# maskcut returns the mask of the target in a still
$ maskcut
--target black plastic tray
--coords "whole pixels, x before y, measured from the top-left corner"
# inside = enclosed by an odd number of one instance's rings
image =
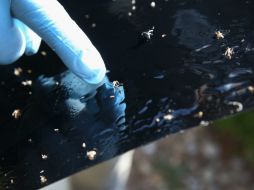
[[[201,125],[205,126],[211,121],[252,108],[254,104],[253,84],[254,54],[254,14],[253,1],[225,0],[209,0],[205,1],[189,0],[165,0],[155,1],[156,6],[152,8],[150,0],[136,0],[135,7],[131,0],[88,0],[84,1],[74,0],[71,1],[61,1],[71,15],[84,30],[101,53],[109,70],[108,77],[110,81],[118,81],[124,86],[114,87],[108,83],[95,91],[87,93],[88,87],[67,70],[55,54],[44,44],[40,50],[45,52],[32,57],[24,57],[12,66],[0,66],[1,97],[0,106],[0,189],[34,189],[44,186],[127,151],[170,134],[192,127]],[[233,48],[235,52],[231,60],[227,59],[224,54],[228,47]],[[217,40],[213,35],[218,29],[226,35],[224,39]],[[12,112],[16,109],[20,109],[22,113],[21,119],[13,119]],[[23,73],[19,76],[15,76],[13,70],[19,67],[23,69]],[[24,86],[21,82],[29,79],[33,81],[33,86]],[[90,151],[96,151],[96,156],[93,161],[86,154]],[[146,34],[149,30],[153,30],[154,35],[149,38]]]

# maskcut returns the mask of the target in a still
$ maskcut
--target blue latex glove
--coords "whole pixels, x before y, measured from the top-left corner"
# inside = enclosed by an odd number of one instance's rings
[[[84,81],[93,84],[97,84],[101,82],[105,76],[106,70],[103,59],[102,59],[100,54],[85,34],[71,18],[66,11],[57,0],[0,0],[0,64],[8,64],[15,61],[24,53],[30,55],[37,52],[40,44],[40,37],[54,50],[69,69]],[[14,20],[11,16],[12,14],[15,19]]]

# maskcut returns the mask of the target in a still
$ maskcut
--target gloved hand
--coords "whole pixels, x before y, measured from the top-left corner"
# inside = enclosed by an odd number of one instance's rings
[[[28,28],[30,28],[36,33],[54,50],[69,69],[80,78],[88,83],[97,84],[101,82],[105,76],[106,70],[103,59],[102,59],[100,54],[85,34],[71,18],[65,10],[57,0],[1,0],[0,3],[0,52],[6,52],[4,53],[0,53],[0,63],[2,58],[5,65],[8,59],[4,57],[11,57],[10,62],[14,61],[26,51],[27,54],[35,53],[38,49],[38,43],[35,43],[33,32]],[[13,21],[11,17],[11,13],[16,18],[23,22]],[[30,42],[32,48],[28,48],[30,44],[23,45],[30,40]],[[6,44],[9,40],[14,42],[7,45]],[[16,52],[13,53],[13,46]],[[6,26],[2,28],[2,23]]]
[[[10,0],[1,0],[0,3],[0,64],[9,64],[16,61],[17,59],[25,53],[27,55],[32,55],[37,53],[39,49],[39,47],[41,43],[41,38],[35,33],[27,26],[19,20],[14,18],[13,19],[11,15],[10,4]]]

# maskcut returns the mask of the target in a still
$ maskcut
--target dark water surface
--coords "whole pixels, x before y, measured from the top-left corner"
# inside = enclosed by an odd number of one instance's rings
[[[1,66],[0,71],[1,92],[0,105],[0,189],[34,189],[44,186],[131,149],[173,133],[181,131],[194,126],[206,126],[210,121],[250,109],[254,106],[254,83],[253,79],[254,59],[254,7],[252,1],[227,0],[184,0],[155,0],[156,6],[152,8],[150,0],[104,0],[69,1],[61,0],[63,4],[91,39],[102,55],[109,71],[108,75],[109,81],[119,81],[120,86],[114,86],[105,79],[106,83],[94,91],[68,71],[54,53],[44,44],[41,50],[45,52],[32,57],[24,57],[16,64],[9,66]],[[227,59],[224,54],[227,47],[234,48],[232,60]],[[216,30],[222,31],[226,35],[224,39],[217,40],[213,35]],[[19,119],[13,119],[12,114],[15,109],[20,109],[22,114]],[[96,156],[93,161],[86,154],[90,151],[96,151]],[[14,69],[20,67],[24,71],[18,76],[14,75]],[[33,80],[33,86],[21,85],[24,80]]]

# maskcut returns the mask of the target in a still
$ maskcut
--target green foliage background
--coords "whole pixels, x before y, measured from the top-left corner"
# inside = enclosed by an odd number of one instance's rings
[[[217,121],[214,123],[214,127],[212,130],[218,134],[221,138],[225,138],[225,140],[228,140],[232,142],[232,147],[228,147],[231,151],[239,154],[240,153],[249,161],[251,162],[254,167],[254,110],[251,111],[246,113],[242,113],[237,115],[230,118],[225,119]],[[230,144],[226,146],[230,146]]]

